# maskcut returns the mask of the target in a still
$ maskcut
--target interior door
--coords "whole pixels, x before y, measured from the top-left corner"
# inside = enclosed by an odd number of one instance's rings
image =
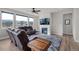
[[[73,35],[72,34],[72,13],[67,13],[69,14],[64,14],[63,17],[63,34]]]

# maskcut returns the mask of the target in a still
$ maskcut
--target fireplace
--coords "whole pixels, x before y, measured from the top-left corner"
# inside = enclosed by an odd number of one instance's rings
[[[48,30],[47,28],[42,28],[42,34],[47,34]]]
[[[43,34],[50,35],[50,25],[40,25],[40,34]]]

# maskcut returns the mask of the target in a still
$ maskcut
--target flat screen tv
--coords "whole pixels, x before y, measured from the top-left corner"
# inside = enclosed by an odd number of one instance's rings
[[[50,19],[48,18],[42,18],[44,19],[40,19],[40,25],[49,25],[50,21]]]

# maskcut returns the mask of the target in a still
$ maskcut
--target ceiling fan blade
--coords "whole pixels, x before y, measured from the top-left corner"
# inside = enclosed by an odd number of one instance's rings
[[[40,12],[40,10],[35,11],[38,12]]]
[[[32,8],[32,12],[38,14],[39,11],[40,13],[40,10],[36,10],[35,8]]]

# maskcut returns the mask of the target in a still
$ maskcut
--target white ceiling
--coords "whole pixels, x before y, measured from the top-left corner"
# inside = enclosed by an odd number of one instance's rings
[[[61,11],[65,9],[68,9],[66,8],[35,8],[42,11],[40,12],[54,12]],[[12,9],[17,10],[23,12],[31,12],[32,10],[32,8],[14,8]]]
[[[72,9],[70,8],[35,8],[39,10],[40,10],[39,14],[46,13],[52,13],[60,11]],[[11,9],[22,12],[27,13],[33,15],[38,15],[33,13],[32,12],[32,8],[11,8]]]

